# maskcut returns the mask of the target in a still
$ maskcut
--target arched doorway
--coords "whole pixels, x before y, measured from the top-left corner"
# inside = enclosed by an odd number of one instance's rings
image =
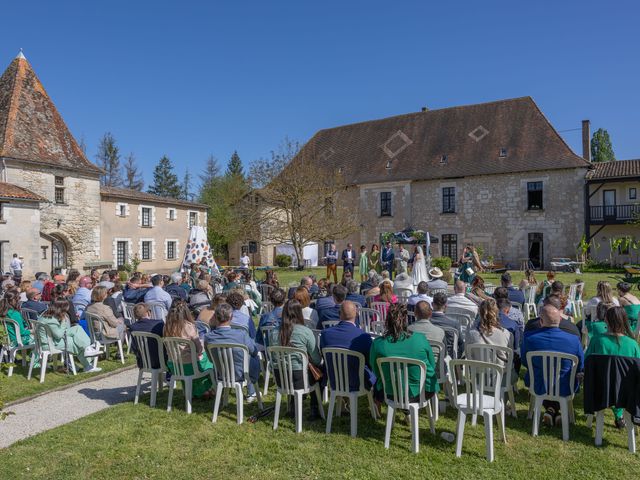
[[[52,243],[52,269],[54,272],[58,272],[63,269],[67,269],[67,248],[65,242],[59,238],[54,235],[54,239]]]

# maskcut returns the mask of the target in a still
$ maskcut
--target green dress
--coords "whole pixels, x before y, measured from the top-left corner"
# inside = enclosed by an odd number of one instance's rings
[[[18,324],[20,337],[23,345],[28,345],[32,343],[31,334],[26,325],[22,316],[19,311],[14,309],[10,308],[7,313],[7,317],[14,321]],[[16,334],[13,324],[7,324],[7,331],[10,342],[13,346],[17,345]]]
[[[461,267],[461,271],[459,279],[467,284],[471,284],[475,277],[475,273],[474,258],[472,252],[468,252],[463,256],[463,261]],[[466,271],[470,268],[474,273],[470,274]]]
[[[368,274],[369,266],[369,259],[367,255],[366,250],[363,254],[362,252],[359,259],[359,271],[360,275],[365,276]]]
[[[369,255],[370,268],[375,269],[376,273],[381,273],[382,269],[381,270],[380,257],[380,252],[378,251],[372,251]]]
[[[636,332],[637,324],[640,313],[640,304],[638,305],[626,305],[623,307],[628,316],[630,329],[634,332]]]

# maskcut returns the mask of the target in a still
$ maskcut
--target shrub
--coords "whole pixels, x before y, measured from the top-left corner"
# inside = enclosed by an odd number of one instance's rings
[[[618,267],[612,266],[609,262],[605,261],[597,261],[589,259],[585,263],[582,269],[583,272],[600,273],[623,273],[625,269]]]
[[[291,266],[292,262],[292,260],[291,256],[284,254],[278,254],[275,259],[275,264],[279,267],[283,267],[285,268]]]
[[[437,257],[432,259],[431,263],[432,267],[436,267],[443,271],[443,273],[447,273],[451,269],[452,263],[452,262],[451,258],[447,257]]]

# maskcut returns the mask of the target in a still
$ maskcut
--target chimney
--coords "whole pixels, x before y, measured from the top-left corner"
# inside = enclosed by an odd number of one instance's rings
[[[583,150],[582,154],[583,158],[589,162],[591,162],[591,143],[590,124],[590,120],[582,120],[582,150]]]
[[[427,112],[428,110],[429,109],[425,106],[424,105],[421,109],[422,112]]]

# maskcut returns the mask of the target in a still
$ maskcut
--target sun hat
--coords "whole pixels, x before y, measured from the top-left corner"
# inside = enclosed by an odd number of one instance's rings
[[[437,267],[430,269],[429,272],[428,271],[430,277],[436,278],[440,278],[443,276],[443,272]]]

